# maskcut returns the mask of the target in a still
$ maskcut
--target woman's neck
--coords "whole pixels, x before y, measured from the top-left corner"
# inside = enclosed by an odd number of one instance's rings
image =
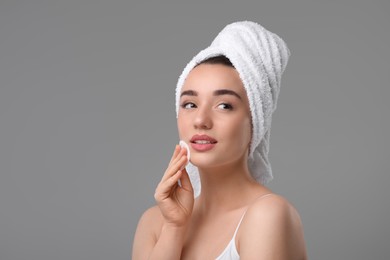
[[[234,210],[246,205],[252,198],[254,193],[260,193],[267,190],[266,188],[258,183],[252,178],[246,165],[238,164],[230,164],[228,165],[205,169],[203,168],[199,169],[201,184],[201,193],[197,200],[200,212],[205,215]]]

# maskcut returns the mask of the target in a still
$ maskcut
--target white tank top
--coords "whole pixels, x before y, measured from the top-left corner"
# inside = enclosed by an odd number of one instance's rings
[[[230,241],[227,246],[224,250],[216,259],[217,260],[238,260],[241,258],[240,257],[237,250],[235,242],[235,238],[241,223],[244,217],[247,210],[245,210],[237,226],[232,239]],[[254,200],[256,200],[265,197],[272,194],[273,193],[268,193],[261,196]]]
[[[240,220],[237,226],[232,239],[230,241],[227,246],[224,250],[216,259],[217,260],[239,260],[240,258],[239,254],[238,254],[235,242],[235,239],[236,235],[246,211],[245,211]]]

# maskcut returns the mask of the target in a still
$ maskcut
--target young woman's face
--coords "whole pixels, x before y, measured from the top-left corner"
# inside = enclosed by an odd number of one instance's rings
[[[191,71],[186,79],[181,91],[180,104],[178,115],[178,128],[180,139],[185,141],[189,145],[191,154],[191,161],[195,166],[205,168],[221,166],[239,162],[246,161],[249,146],[251,138],[251,119],[248,99],[244,88],[238,73],[234,68],[220,64],[200,64]]]

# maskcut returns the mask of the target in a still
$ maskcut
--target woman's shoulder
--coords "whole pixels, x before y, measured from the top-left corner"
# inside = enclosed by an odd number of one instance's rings
[[[300,216],[294,206],[286,199],[283,196],[272,193],[266,196],[262,196],[249,206],[241,224],[239,234],[239,244],[242,250],[247,250],[251,252],[259,251],[259,255],[264,250],[277,253],[294,254],[305,251],[304,247],[303,232]]]
[[[163,222],[163,218],[159,209],[158,206],[152,206],[144,211],[142,215],[139,220],[137,227],[137,232],[135,233],[145,234],[151,236],[155,239],[156,239],[161,228]]]
[[[272,229],[276,226],[280,227],[289,225],[296,226],[296,225],[300,226],[301,224],[300,216],[295,208],[287,199],[280,195],[273,193],[269,193],[268,195],[262,196],[253,202],[248,208],[243,221],[243,225],[247,225],[253,227],[259,226],[263,229],[265,228]]]
[[[253,219],[263,218],[261,219],[267,218],[276,219],[293,217],[297,212],[293,205],[285,198],[283,196],[273,193],[269,193],[262,196],[257,199],[249,206],[246,214],[246,218],[250,219],[255,218]]]
[[[133,247],[133,259],[137,258],[138,259],[143,258],[151,251],[158,239],[158,233],[157,233],[161,226],[162,220],[162,216],[157,206],[153,206],[144,211],[144,212],[140,218],[137,226],[134,238]]]
[[[140,224],[144,224],[149,226],[151,227],[161,225],[162,221],[163,221],[163,217],[159,208],[157,205],[155,205],[145,210],[142,215],[139,221]]]

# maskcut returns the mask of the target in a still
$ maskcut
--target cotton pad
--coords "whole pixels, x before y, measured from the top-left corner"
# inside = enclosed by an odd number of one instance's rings
[[[187,162],[185,166],[183,168],[187,165],[188,165],[188,164],[190,160],[190,151],[189,147],[186,142],[185,142],[182,140],[180,140],[179,145],[187,150]]]

